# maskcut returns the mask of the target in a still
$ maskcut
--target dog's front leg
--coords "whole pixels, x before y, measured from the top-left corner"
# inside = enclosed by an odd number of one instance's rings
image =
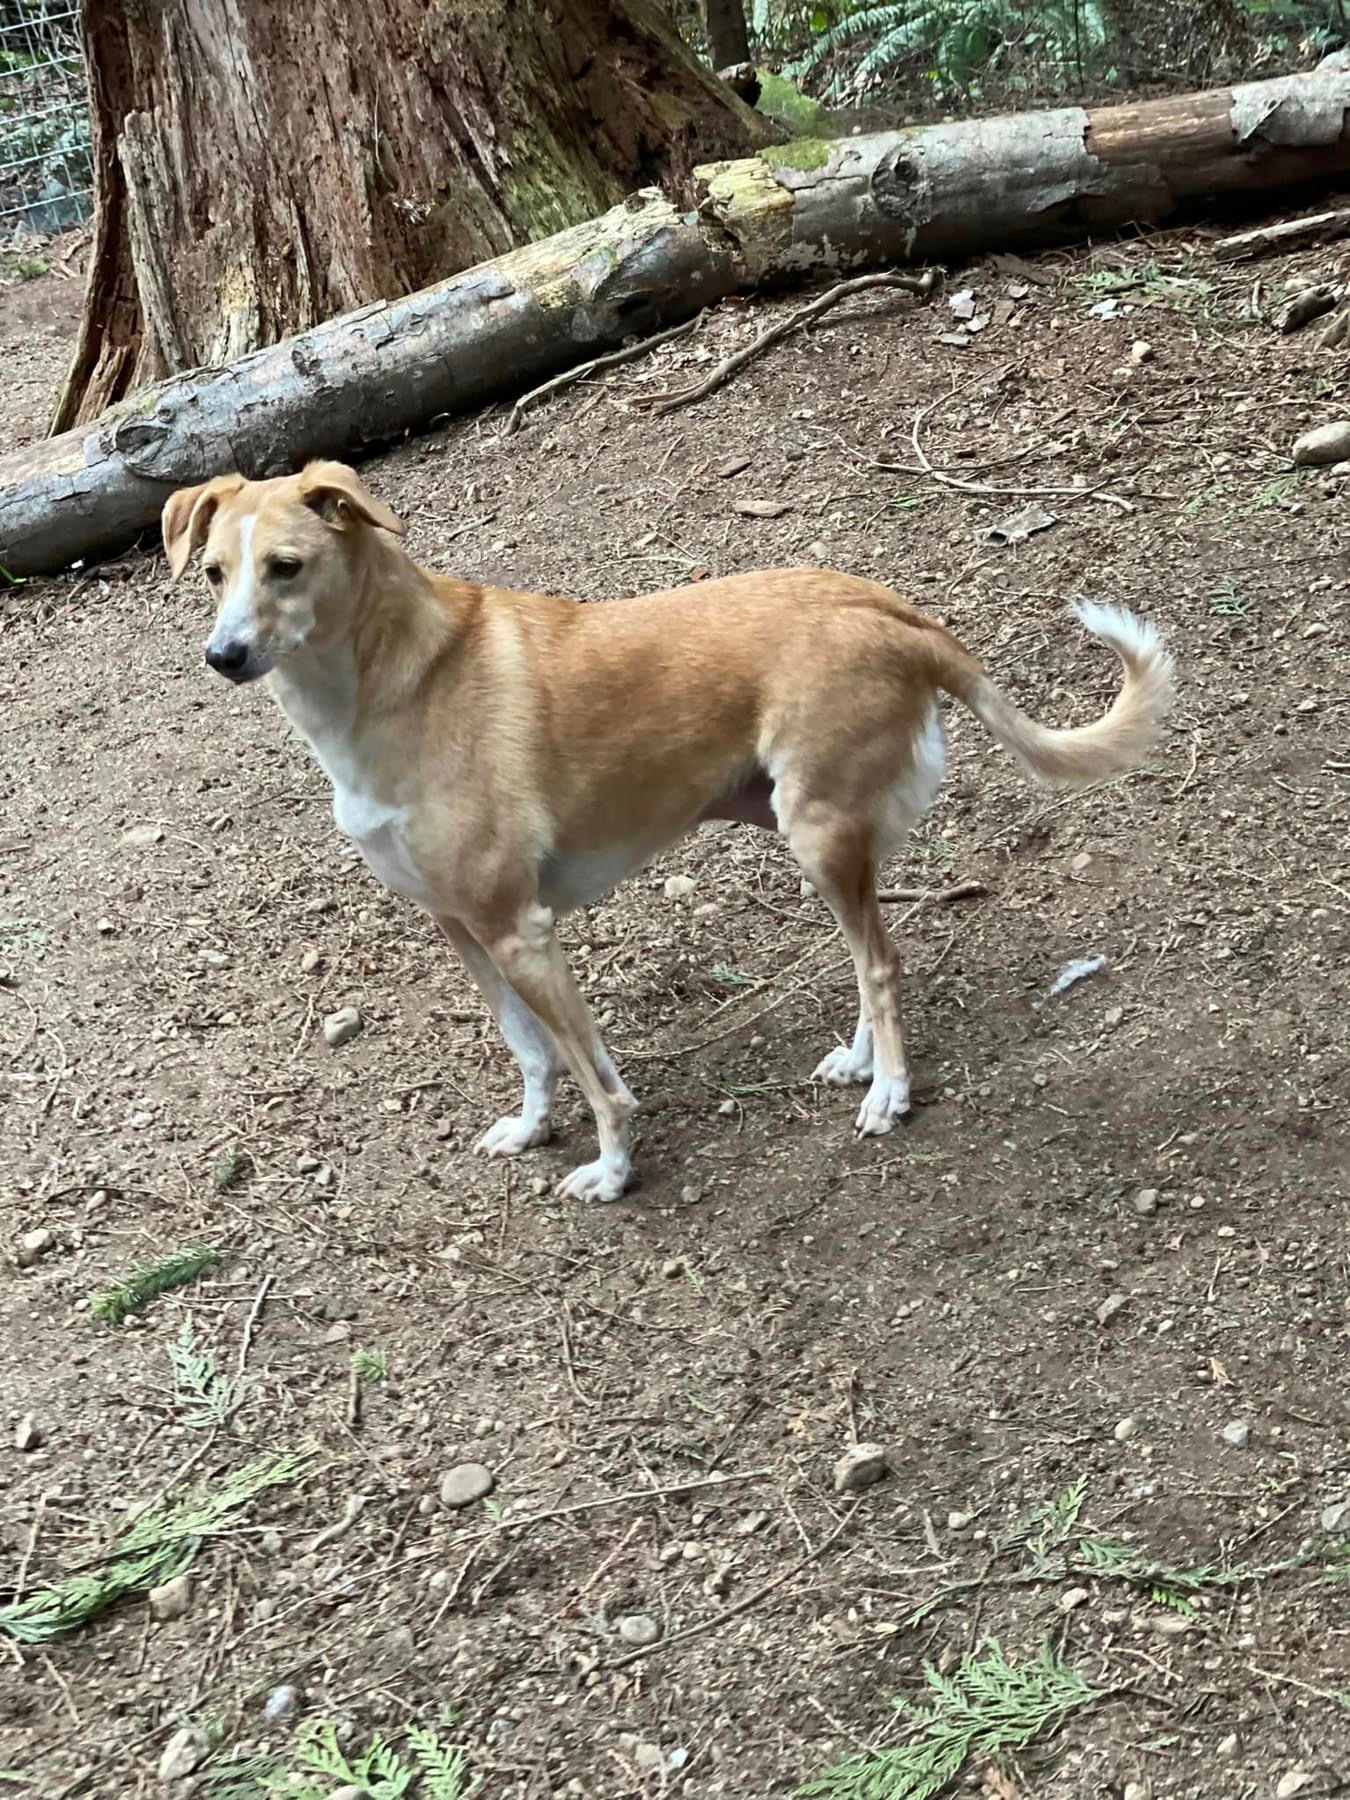
[[[629,1121],[638,1106],[599,1039],[590,1011],[576,986],[555,935],[551,911],[537,902],[524,905],[505,927],[487,928],[484,921],[474,921],[474,933],[507,983],[547,1029],[594,1112],[599,1138],[600,1155],[596,1161],[577,1168],[562,1182],[560,1190],[566,1197],[607,1201],[619,1199],[632,1174]]]
[[[522,1074],[523,1094],[520,1114],[503,1116],[481,1136],[474,1148],[490,1156],[514,1156],[548,1141],[551,1134],[551,1110],[557,1080],[563,1065],[552,1035],[502,976],[489,955],[467,929],[456,920],[441,917],[438,924],[463,961],[485,1001]]]

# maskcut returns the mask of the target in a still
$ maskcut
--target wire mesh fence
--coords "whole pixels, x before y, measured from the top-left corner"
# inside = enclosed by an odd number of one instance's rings
[[[0,244],[31,234],[50,234],[77,226],[92,209],[92,166],[87,82],[81,43],[79,8],[72,0],[0,0]]]

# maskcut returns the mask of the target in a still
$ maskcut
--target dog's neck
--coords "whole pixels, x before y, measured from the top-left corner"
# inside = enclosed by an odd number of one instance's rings
[[[314,744],[317,734],[349,736],[362,725],[397,712],[419,690],[431,668],[455,642],[461,622],[434,585],[431,576],[381,533],[365,531],[353,557],[351,629],[337,640],[320,648],[304,647],[281,661],[273,672],[273,692],[292,723]]]

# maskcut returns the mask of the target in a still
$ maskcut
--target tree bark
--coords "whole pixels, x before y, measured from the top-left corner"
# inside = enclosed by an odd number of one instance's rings
[[[97,425],[0,458],[0,564],[18,575],[44,571],[121,546],[152,524],[173,488],[237,468],[252,476],[277,471],[315,454],[341,454],[419,426],[436,415],[512,395],[628,337],[670,326],[734,290],[843,270],[1066,240],[1118,226],[1151,224],[1218,199],[1330,182],[1350,171],[1350,72],[1340,70],[1134,106],[1021,115],[866,137],[792,144],[694,171],[701,204],[695,214],[650,191],[591,222],[472,270],[405,300],[368,307],[224,368],[186,374],[117,407]]]
[[[693,57],[654,0],[485,0],[481,5],[420,0],[85,0],[83,18],[92,94],[97,203],[85,321],[52,430],[91,420],[133,387],[194,367],[224,363],[371,301],[396,297],[595,215],[640,186],[658,182],[678,197],[699,157],[745,153],[776,134]]]
[[[704,0],[704,17],[713,68],[719,70],[750,62],[749,36],[743,0]]]

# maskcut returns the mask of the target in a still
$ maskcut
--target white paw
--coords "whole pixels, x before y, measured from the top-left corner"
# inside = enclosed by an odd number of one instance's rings
[[[475,1150],[490,1157],[513,1156],[548,1142],[551,1134],[550,1122],[546,1114],[530,1116],[507,1116],[500,1119],[482,1135],[475,1145]]]
[[[632,1176],[632,1161],[626,1156],[603,1156],[572,1171],[559,1185],[559,1194],[565,1198],[585,1201],[610,1202],[619,1200]]]
[[[854,1046],[839,1046],[827,1054],[816,1067],[812,1075],[813,1081],[839,1086],[848,1086],[870,1081],[873,1075],[872,1056],[860,1056]]]
[[[882,1135],[891,1131],[893,1127],[910,1109],[910,1093],[908,1080],[903,1077],[888,1077],[877,1074],[857,1116],[856,1129],[860,1136]]]

